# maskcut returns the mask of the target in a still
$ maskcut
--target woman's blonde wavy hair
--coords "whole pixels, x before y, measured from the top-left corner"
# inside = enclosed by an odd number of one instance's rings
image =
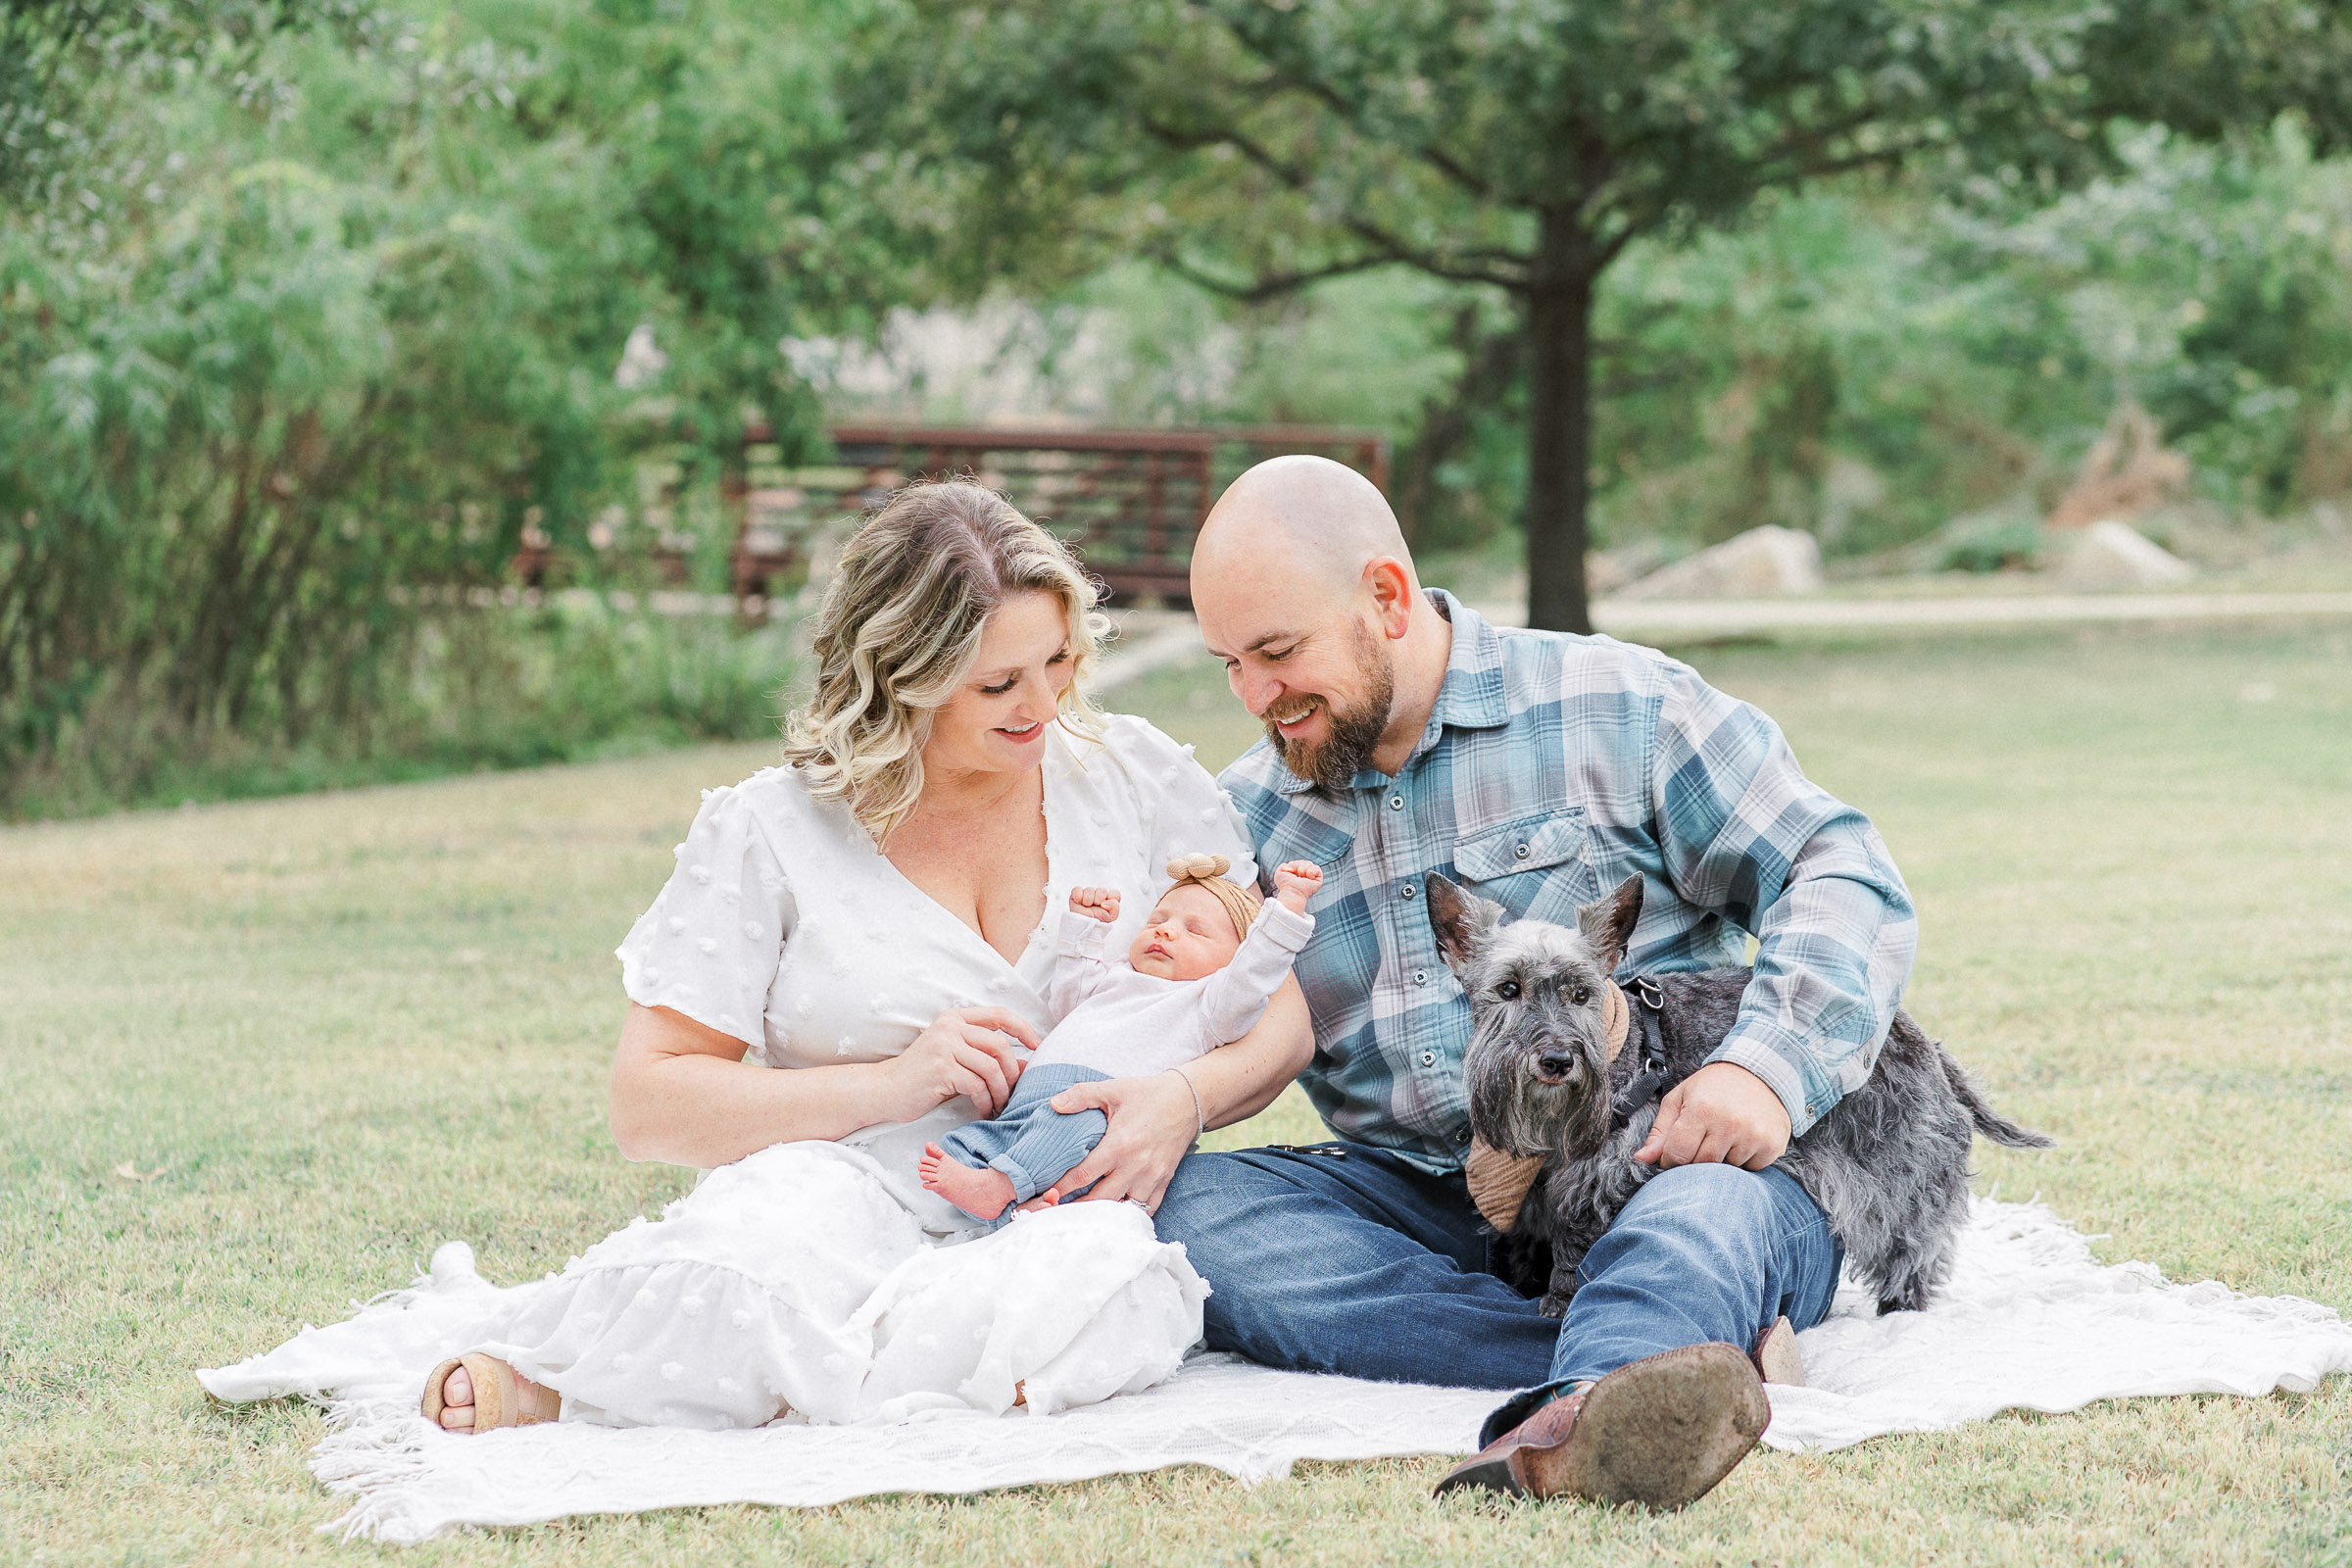
[[[812,695],[785,720],[786,761],[802,770],[813,797],[843,802],[879,846],[911,814],[923,788],[922,755],[937,711],[968,676],[989,615],[1008,597],[1030,591],[1055,594],[1066,608],[1072,678],[1060,697],[1058,721],[1090,738],[1100,738],[1105,718],[1080,691],[1111,623],[1098,609],[1098,592],[1062,542],[996,493],[970,481],[942,481],[906,485],[863,523],[848,543],[814,620],[812,639],[817,667]]]

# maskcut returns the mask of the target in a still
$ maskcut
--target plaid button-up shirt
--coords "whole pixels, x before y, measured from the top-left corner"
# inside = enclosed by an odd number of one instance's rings
[[[1746,1066],[1777,1092],[1800,1134],[1867,1076],[1898,1004],[1916,948],[1916,921],[1907,890],[1872,823],[1806,779],[1776,723],[1661,653],[1608,639],[1497,628],[1448,595],[1432,592],[1453,631],[1448,668],[1426,730],[1396,776],[1365,770],[1336,799],[1295,775],[1263,741],[1220,777],[1247,823],[1264,867],[1302,858],[1324,868],[1313,936],[1295,966],[1313,1016],[1317,1054],[1300,1081],[1326,1122],[1343,1138],[1392,1149],[1433,1171],[1457,1167],[1470,1140],[1462,1062],[1469,1035],[1470,1005],[1440,955],[1424,909],[1423,877],[1437,869],[1513,912],[1573,925],[1577,909],[1636,871],[1644,878],[1644,904],[1620,974],[1742,964],[1749,933],[1760,944],[1735,1029],[1711,1058]]]

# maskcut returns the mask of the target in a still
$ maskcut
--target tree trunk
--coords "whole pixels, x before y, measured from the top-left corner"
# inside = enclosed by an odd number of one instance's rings
[[[1545,213],[1538,271],[1524,298],[1530,379],[1526,510],[1529,626],[1583,634],[1592,631],[1584,562],[1588,543],[1592,305],[1594,282],[1585,238],[1565,213]]]

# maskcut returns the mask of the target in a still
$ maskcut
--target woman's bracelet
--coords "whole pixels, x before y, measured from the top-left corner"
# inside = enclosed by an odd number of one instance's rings
[[[1196,1141],[1204,1134],[1205,1128],[1204,1112],[1198,1089],[1189,1075],[1183,1072],[1181,1067],[1172,1067],[1165,1070],[1176,1074],[1187,1086],[1192,1095],[1196,1110],[1197,1122]]]

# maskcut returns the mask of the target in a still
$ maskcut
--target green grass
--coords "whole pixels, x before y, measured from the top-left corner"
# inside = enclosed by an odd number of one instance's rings
[[[441,1239],[466,1237],[494,1280],[535,1276],[685,1186],[684,1172],[621,1162],[604,1128],[604,1068],[621,1006],[609,950],[661,882],[699,787],[741,777],[768,749],[734,747],[341,794],[0,830],[0,1561],[124,1564],[393,1558],[421,1563],[1289,1561],[1350,1563],[2352,1562],[2352,1379],[2306,1397],[2149,1399],[2054,1418],[2018,1416],[1814,1458],[1761,1453],[1695,1508],[1662,1519],[1579,1507],[1428,1500],[1441,1460],[1317,1465],[1253,1491],[1198,1469],[958,1499],[886,1498],[804,1511],[728,1508],[577,1520],[395,1551],[314,1535],[340,1507],[303,1470],[321,1418],[300,1403],[216,1408],[188,1370],[239,1358],[409,1276]],[[2043,1197],[2118,1257],[2147,1257],[2173,1275],[2352,1304],[2352,638],[2318,626],[1810,643],[1693,652],[1711,678],[1781,716],[1812,774],[1875,814],[1919,896],[1925,940],[1912,1008],[1984,1076],[2003,1107],[2064,1140],[2046,1156],[1980,1148],[1981,1187]],[[1209,668],[1171,669],[1121,696],[1219,760],[1250,738]],[[1226,1144],[1310,1132],[1295,1093]]]

